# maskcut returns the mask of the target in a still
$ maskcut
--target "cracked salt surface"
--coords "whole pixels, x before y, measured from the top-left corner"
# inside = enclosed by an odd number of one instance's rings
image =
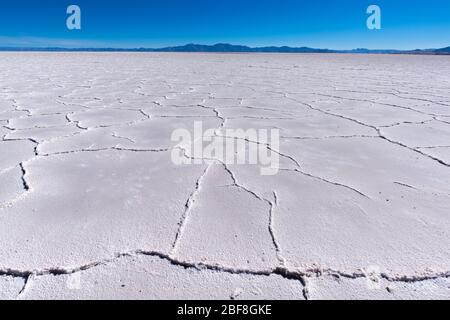
[[[450,280],[447,278],[443,278],[431,280],[425,280],[417,283],[399,282],[389,282],[383,279],[361,277],[361,278],[352,279],[339,276],[326,276],[324,277],[313,277],[308,281],[306,290],[308,298],[312,300],[319,300],[350,299],[348,300],[363,299],[392,300],[397,299],[407,299],[420,300],[425,299],[448,300],[448,292],[450,285]]]
[[[196,299],[200,298],[225,299],[450,299],[450,76],[449,57],[425,56],[130,54],[1,53],[1,69],[14,71],[0,74],[0,299],[112,299]],[[280,129],[280,150],[266,150],[280,155],[280,172],[274,176],[261,176],[258,166],[215,163],[177,166],[171,163],[172,133],[175,129],[193,130],[194,123],[201,120],[205,129]],[[185,157],[192,157],[189,150],[184,150]],[[434,74],[424,81],[423,74]]]
[[[22,278],[18,277],[6,276],[1,276],[0,274],[0,300],[11,300],[17,298],[20,294],[25,284],[25,280]]]
[[[243,275],[210,270],[201,270],[173,265],[169,262],[156,257],[148,256],[129,256],[120,259],[114,263],[70,275],[45,275],[32,280],[28,285],[25,292],[19,297],[23,299],[33,299],[37,297],[48,299],[140,299],[144,297],[148,299],[271,299],[284,299],[303,300],[303,285],[298,281],[293,281],[286,279],[279,275]]]

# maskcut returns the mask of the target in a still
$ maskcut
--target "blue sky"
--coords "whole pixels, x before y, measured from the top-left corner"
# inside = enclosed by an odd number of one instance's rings
[[[18,46],[103,47],[158,47],[191,43],[211,44],[221,42],[254,46],[277,45],[303,46],[338,49],[364,48],[395,49],[436,48],[450,46],[450,0],[444,0],[317,0],[311,1],[291,0],[110,0],[5,0],[0,2],[0,46]],[[80,5],[82,12],[82,30],[69,31],[66,27],[66,8],[72,4]],[[368,30],[366,26],[366,8],[372,4],[380,5],[382,12],[382,30]]]

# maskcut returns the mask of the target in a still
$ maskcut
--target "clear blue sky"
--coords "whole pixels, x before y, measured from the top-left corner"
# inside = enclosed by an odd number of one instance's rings
[[[0,46],[122,47],[158,47],[191,43],[213,44],[219,42],[256,46],[273,45],[306,46],[321,48],[346,49],[363,47],[367,48],[394,49],[434,48],[450,46],[450,0],[307,0],[108,0],[2,0],[0,4]],[[71,4],[80,5],[82,12],[82,31],[69,31],[66,27],[66,7]],[[371,4],[378,4],[382,10],[382,30],[372,31],[366,28],[366,9]]]

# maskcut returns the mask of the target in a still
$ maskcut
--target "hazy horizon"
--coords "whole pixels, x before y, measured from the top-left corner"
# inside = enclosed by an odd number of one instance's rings
[[[174,47],[182,47],[190,45],[211,46],[222,44],[226,45],[235,46],[244,46],[248,47],[252,49],[258,48],[273,47],[282,48],[280,47],[299,48],[308,48],[320,50],[341,51],[359,50],[382,51],[408,51],[421,50],[440,49],[450,47],[450,43],[442,47],[426,48],[417,48],[419,47],[405,49],[389,48],[373,48],[361,47],[361,46],[352,48],[344,49],[329,47],[314,47],[306,45],[291,46],[287,45],[275,45],[255,46],[251,46],[244,43],[194,43],[182,43],[175,45],[160,47],[131,47],[95,46],[83,46],[77,47],[57,46],[59,45],[51,46],[38,46],[40,45],[32,46],[1,46],[0,44],[0,49],[6,49],[10,48],[15,49],[38,49],[42,50],[49,49],[76,50],[88,49],[97,50],[109,50],[107,49],[115,50],[113,49],[122,50],[137,50],[141,49],[146,50],[156,50]]]
[[[124,1],[114,1],[100,0],[94,1],[80,0],[69,2],[20,0],[3,4],[0,13],[0,47],[20,47],[103,48],[160,48],[195,43],[209,45],[224,43],[254,47],[275,46],[305,47],[340,50],[347,50],[359,48],[407,50],[441,48],[449,46],[447,34],[450,34],[450,21],[448,17],[450,2],[443,0],[431,0],[423,3],[400,0],[394,2],[385,0],[370,1],[362,0],[351,0],[344,2],[329,0],[319,0],[313,3],[295,0],[254,0],[240,1],[236,0],[220,1],[194,0],[188,1],[174,0],[169,2],[132,0]],[[81,9],[81,30],[68,30],[66,26],[67,6],[76,3]],[[366,25],[368,5],[377,4],[381,9],[381,30],[369,30]]]

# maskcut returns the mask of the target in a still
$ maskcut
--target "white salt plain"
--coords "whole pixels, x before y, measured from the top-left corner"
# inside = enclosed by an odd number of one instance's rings
[[[418,299],[450,299],[450,58],[445,56],[363,55],[58,53],[0,53],[0,299]],[[262,176],[258,166],[213,164],[176,166],[171,160],[171,133],[178,128],[192,128],[195,121],[202,121],[206,128],[280,129],[280,172],[273,176]]]

